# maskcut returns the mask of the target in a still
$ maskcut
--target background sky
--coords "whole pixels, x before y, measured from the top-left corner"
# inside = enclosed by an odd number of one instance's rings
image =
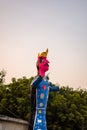
[[[23,78],[21,77],[26,76],[28,78],[37,74],[36,65],[37,57],[38,53],[44,51],[45,51],[47,47],[49,49],[48,58],[49,62],[50,60],[50,64],[49,73],[50,81],[55,84],[57,83],[61,86],[65,86],[69,85],[69,87],[77,88],[80,87],[86,89],[87,85],[87,0],[0,0],[0,70],[4,69],[6,72],[5,82],[10,84],[12,76],[18,79],[19,78]]]

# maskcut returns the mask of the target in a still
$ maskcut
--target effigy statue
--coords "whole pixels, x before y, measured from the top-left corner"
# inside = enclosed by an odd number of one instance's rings
[[[36,64],[37,68],[37,75],[34,80],[33,80],[31,84],[32,88],[31,93],[31,112],[29,124],[29,129],[27,130],[47,130],[46,115],[46,111],[47,103],[49,95],[49,92],[52,91],[59,91],[59,87],[57,86],[52,86],[48,80],[49,80],[48,76],[45,76],[45,72],[49,70],[49,61],[47,60],[48,48],[46,51],[38,54],[38,59]]]

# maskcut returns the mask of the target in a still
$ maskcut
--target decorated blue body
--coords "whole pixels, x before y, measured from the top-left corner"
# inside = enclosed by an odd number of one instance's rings
[[[47,130],[46,119],[46,110],[47,104],[49,93],[49,91],[59,91],[59,87],[51,86],[51,85],[48,81],[48,80],[45,76],[41,78],[39,75],[37,78],[36,77],[32,83],[32,87],[36,88],[36,110],[34,122],[33,130]]]

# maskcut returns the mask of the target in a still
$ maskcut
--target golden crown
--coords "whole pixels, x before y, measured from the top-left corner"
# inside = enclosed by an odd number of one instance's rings
[[[47,51],[40,53],[38,53],[38,57],[47,57],[48,51],[48,49],[45,50]]]

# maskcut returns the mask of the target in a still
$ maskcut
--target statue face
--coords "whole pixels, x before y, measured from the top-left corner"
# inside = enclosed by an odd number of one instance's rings
[[[46,57],[39,57],[38,60],[39,73],[39,75],[44,76],[46,71],[50,70],[49,69],[49,62]]]

